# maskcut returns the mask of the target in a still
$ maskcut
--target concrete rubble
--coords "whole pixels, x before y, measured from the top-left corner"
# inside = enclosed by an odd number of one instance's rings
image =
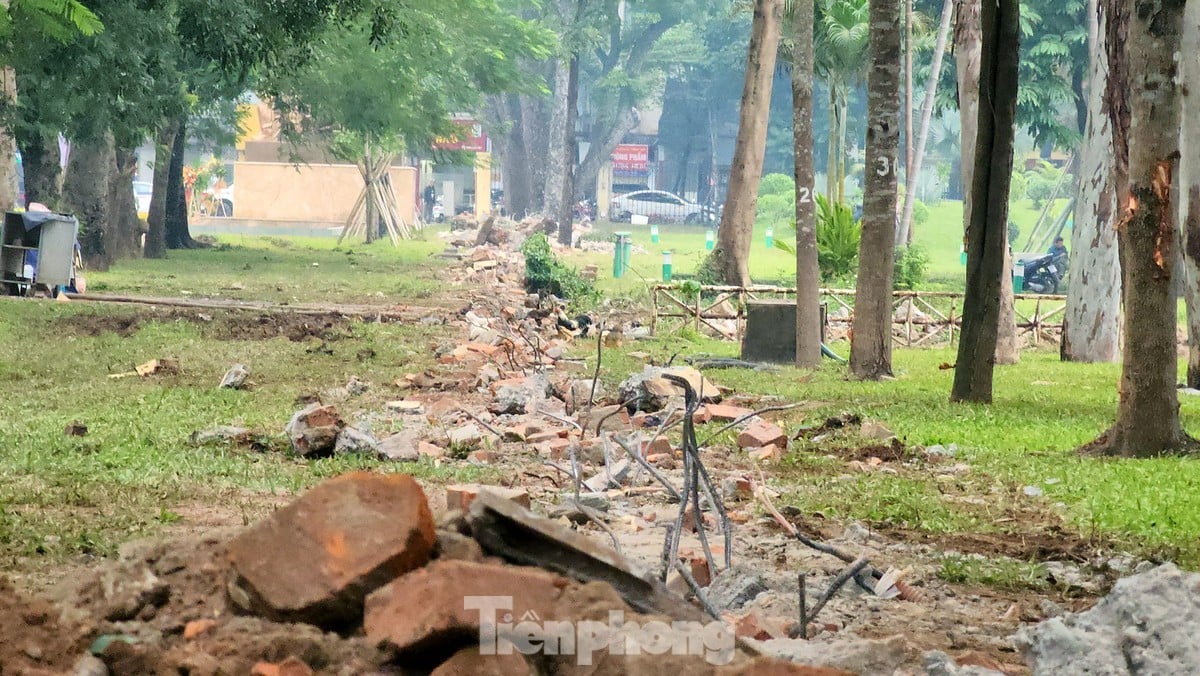
[[[354,473],[327,480],[241,533],[208,534],[199,544],[154,544],[124,552],[121,560],[60,593],[64,621],[79,635],[61,651],[76,674],[529,674],[915,674],[1024,673],[1002,657],[1013,651],[1007,601],[955,595],[925,566],[907,578],[937,601],[884,598],[851,582],[801,628],[797,571],[804,575],[810,605],[849,562],[800,544],[757,508],[756,496],[775,495],[756,478],[756,468],[835,437],[855,440],[845,471],[887,473],[910,457],[890,429],[851,413],[799,431],[776,403],[740,397],[694,367],[656,364],[650,354],[611,392],[593,377],[595,350],[649,334],[645,325],[613,308],[575,316],[559,298],[525,293],[520,243],[543,223],[458,219],[446,239],[450,282],[482,290],[457,312],[421,320],[422,325],[452,325],[461,340],[432,343],[430,368],[373,386],[360,379],[304,399],[283,432],[292,455],[305,460],[359,453],[393,461],[381,474]],[[611,612],[639,625],[690,621],[712,633],[714,649],[696,655],[615,649]],[[883,569],[913,552],[864,528],[784,509],[805,534]],[[685,448],[679,432],[687,396],[677,379],[686,380],[700,401],[692,419],[699,437],[716,439],[699,453],[715,487],[680,513]],[[586,666],[573,654],[490,654],[480,636],[518,646],[555,641],[549,622],[595,622],[597,648]],[[1084,646],[1106,636],[1107,619],[1076,620],[1068,613],[1022,636],[1034,665],[1065,645]],[[952,636],[936,650],[878,630],[879,618],[898,615],[916,626],[959,628],[934,616],[963,617],[973,612],[998,617],[986,632]],[[419,471],[401,463],[421,463],[496,476],[438,488],[390,471]],[[196,433],[192,443],[247,443],[261,434],[229,425]],[[920,462],[953,464],[956,446],[927,449]],[[664,571],[664,544],[675,530],[680,517],[678,558]],[[467,605],[493,596],[508,599],[487,618]],[[1075,569],[1047,566],[1054,580],[1071,581]],[[1145,663],[1171,672],[1178,664],[1148,659]],[[1081,575],[1073,589],[1088,591],[1092,580]],[[1025,609],[1036,620],[1052,615],[1044,609]],[[1154,631],[1140,644],[1153,648]]]

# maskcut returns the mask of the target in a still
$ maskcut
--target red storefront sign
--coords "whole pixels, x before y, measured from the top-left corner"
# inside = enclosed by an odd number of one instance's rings
[[[622,144],[617,146],[611,157],[614,170],[624,172],[645,172],[648,167],[648,145]]]
[[[471,152],[488,152],[488,140],[481,124],[475,120],[467,119],[455,119],[454,124],[461,126],[455,138],[439,139],[434,142],[434,148],[445,150],[455,150]]]

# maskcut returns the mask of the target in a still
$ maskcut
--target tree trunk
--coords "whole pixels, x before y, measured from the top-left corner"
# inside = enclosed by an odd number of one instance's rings
[[[892,375],[892,300],[898,182],[897,169],[901,120],[900,81],[901,41],[900,0],[876,0],[870,4],[869,72],[868,77],[868,120],[866,144],[863,222],[859,259],[864,262],[858,273],[851,345],[850,370],[852,377],[867,380],[878,380]]]
[[[23,139],[21,146],[25,185],[25,207],[34,202],[43,204],[52,209],[59,209],[62,196],[62,169],[60,163],[60,153],[57,135],[34,133]]]
[[[8,210],[18,206],[20,201],[16,168],[16,156],[17,148],[14,136],[6,126],[0,126],[0,211]],[[12,67],[6,66],[0,72],[0,106],[15,107],[17,101],[16,74]],[[0,11],[8,12],[9,0],[0,0]]]
[[[526,153],[526,143],[519,95],[509,94],[503,97],[501,104],[507,111],[507,120],[511,123],[509,132],[500,150],[504,181],[504,204],[510,217],[517,220],[524,218],[531,209],[533,198],[532,177],[530,169],[530,161]]]
[[[177,122],[178,128],[174,138],[169,166],[168,186],[165,219],[165,227],[167,246],[171,249],[180,249],[193,248],[199,245],[190,237],[186,186],[184,180],[183,171],[185,163],[186,140],[187,134],[186,117],[181,117]]]
[[[110,179],[115,162],[111,136],[106,135],[100,139],[74,140],[64,184],[64,204],[80,220],[81,228],[80,243],[84,260],[91,269],[106,270],[114,260],[116,252],[115,229],[111,224],[110,203]]]
[[[1015,293],[1012,282],[1013,252],[1007,236],[1007,218],[1004,229],[1004,241],[1002,247],[1004,256],[999,285],[999,312],[997,320],[997,341],[994,359],[996,365],[1014,365],[1020,362],[1020,346],[1017,332],[1015,306]]]
[[[167,248],[165,222],[169,197],[169,181],[173,149],[178,126],[177,122],[171,121],[157,135],[155,146],[156,151],[152,184],[152,193],[147,220],[148,230],[145,244],[144,257],[154,259],[166,258]]]
[[[813,134],[813,106],[814,52],[813,44],[814,0],[795,0],[793,8],[792,26],[794,43],[791,76],[793,104],[793,124],[796,232],[795,236],[797,304],[796,315],[796,366],[803,368],[818,368],[821,362],[820,289],[816,236],[815,232]]]
[[[1193,114],[1183,116],[1180,143],[1179,216],[1185,300],[1187,312],[1189,358],[1185,382],[1189,388],[1200,388],[1200,156],[1200,118]],[[1182,40],[1181,79],[1182,110],[1195,110],[1194,106],[1187,105],[1187,101],[1195,101],[1191,94],[1195,87],[1200,87],[1200,4],[1193,3],[1186,8]]]
[[[549,132],[549,143],[546,158],[545,180],[542,188],[544,209],[542,213],[545,217],[558,222],[560,242],[563,235],[562,223],[558,220],[563,210],[564,186],[567,180],[569,134],[573,134],[574,129],[569,129],[567,124],[571,105],[570,96],[570,84],[573,56],[564,54],[555,62]],[[565,20],[568,10],[569,0],[559,0],[559,13]],[[566,226],[567,237],[570,237],[570,222]]]
[[[914,128],[913,55],[914,51],[913,38],[913,4],[915,0],[904,0],[904,27],[905,31],[904,42],[904,75],[905,81],[904,88],[905,94],[904,107],[905,129],[905,179],[906,193],[913,181]]]
[[[956,25],[954,34],[961,129],[960,151],[962,159],[959,164],[963,195],[964,234],[968,230],[972,204],[970,190],[973,180],[974,163],[979,105],[979,83],[981,48],[980,25],[980,0],[958,0]],[[1005,257],[1000,285],[1000,309],[997,333],[996,364],[1009,365],[1019,363],[1020,353],[1016,324],[1014,291],[1011,283],[1012,257],[1011,242],[1007,242],[1007,228],[1005,228]]]
[[[962,328],[951,400],[990,403],[1000,307],[1000,285],[1004,267],[1009,193],[1013,163],[1014,124],[1016,112],[1020,30],[1018,0],[987,1],[981,4],[981,50],[979,92],[980,96],[971,191],[971,207],[967,241],[967,279]]]
[[[137,257],[142,253],[141,239],[144,232],[142,223],[137,214],[137,206],[133,183],[133,179],[137,169],[137,158],[135,149],[116,147],[114,151],[113,162],[110,168],[111,175],[109,180],[110,218],[109,228],[113,235],[113,259]]]
[[[906,177],[906,187],[903,211],[896,239],[896,246],[904,246],[910,241],[909,236],[916,195],[915,189],[922,167],[927,139],[932,116],[932,111],[936,96],[936,90],[940,77],[941,67],[950,29],[955,0],[944,0],[939,29],[932,59],[931,77],[927,85],[922,107],[920,128],[918,134],[912,164],[912,174]]]
[[[748,262],[753,236],[758,188],[763,166],[776,55],[780,36],[782,0],[756,0],[740,112],[739,128],[734,149],[727,198],[718,231],[718,240],[708,263],[724,282],[731,285],[750,285]]]
[[[1116,424],[1099,441],[1093,450],[1108,455],[1147,457],[1182,448],[1189,441],[1181,429],[1176,384],[1176,301],[1172,291],[1176,249],[1175,208],[1172,204],[1172,191],[1179,149],[1180,101],[1174,79],[1176,74],[1175,55],[1180,53],[1184,6],[1179,0],[1153,0],[1138,3],[1137,12],[1129,13],[1128,3],[1111,0],[1108,22],[1109,76],[1106,106],[1111,119],[1116,150],[1118,204],[1122,211],[1117,223],[1125,303],[1123,362]],[[1120,102],[1123,86],[1129,98]],[[1128,36],[1120,34],[1127,24]]]
[[[624,138],[626,134],[635,128],[632,110],[636,102],[631,92],[624,88],[619,95],[616,110],[610,111],[617,120],[610,126],[605,125],[593,125],[592,141],[587,154],[580,163],[576,176],[576,196],[594,195],[600,170],[611,157],[614,151]],[[607,209],[609,205],[598,205],[598,208]],[[608,127],[598,130],[602,126]]]
[[[1089,46],[1090,56],[1087,122],[1079,157],[1079,174],[1069,270],[1068,295],[1060,357],[1066,361],[1095,362],[1116,362],[1120,351],[1121,274],[1114,221],[1117,208],[1113,161],[1114,151],[1111,121],[1104,107],[1109,72],[1106,30],[1091,29],[1088,35],[1094,39]],[[1090,0],[1089,23],[1105,24],[1106,3]]]
[[[565,139],[565,151],[568,159],[564,167],[565,171],[560,189],[558,211],[556,217],[559,224],[559,242],[568,246],[573,244],[573,209],[574,205],[576,164],[578,153],[576,147],[576,130],[579,71],[579,58],[576,54],[570,61],[568,83],[568,110]]]
[[[542,101],[532,96],[519,96],[523,140],[525,145],[525,156],[529,163],[525,170],[529,175],[531,189],[528,210],[532,213],[541,213],[544,206],[544,189],[546,173],[546,158],[549,146],[548,122]]]

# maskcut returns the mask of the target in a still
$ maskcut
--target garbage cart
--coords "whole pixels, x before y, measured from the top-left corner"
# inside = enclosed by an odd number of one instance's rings
[[[0,286],[7,295],[30,295],[38,286],[44,286],[54,296],[62,289],[73,286],[75,276],[75,256],[79,221],[73,216],[44,211],[7,212],[0,227]]]

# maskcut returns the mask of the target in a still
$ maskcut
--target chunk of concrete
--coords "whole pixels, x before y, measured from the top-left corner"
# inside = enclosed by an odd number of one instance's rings
[[[358,623],[366,594],[429,561],[436,542],[433,519],[421,487],[410,475],[380,475],[357,471],[326,481],[235,538],[228,546],[233,576],[228,586],[230,599],[237,609],[278,622],[305,622],[329,630],[344,629]]]

